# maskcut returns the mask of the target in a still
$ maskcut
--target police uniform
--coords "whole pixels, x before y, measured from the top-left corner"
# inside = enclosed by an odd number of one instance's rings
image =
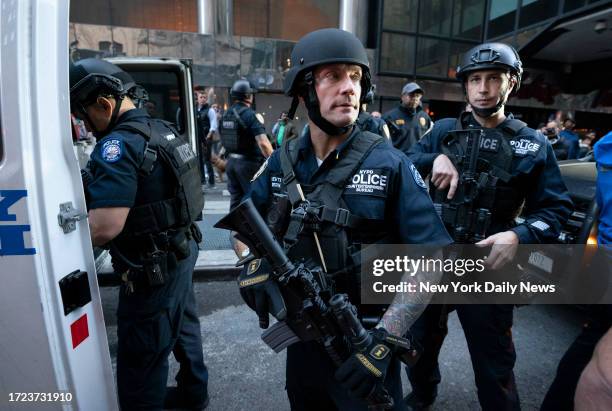
[[[359,114],[357,121],[357,124],[360,129],[364,131],[368,131],[382,136],[388,139],[390,138],[389,132],[386,123],[383,119],[374,117],[369,113],[362,110]]]
[[[388,123],[392,141],[394,146],[403,152],[407,152],[411,146],[417,143],[430,128],[433,123],[431,119],[421,106],[417,107],[416,110],[409,109],[400,104],[400,105],[384,114],[382,118]]]
[[[303,189],[306,197],[315,205],[322,205],[326,183],[344,187],[339,204],[323,204],[334,213],[340,206],[345,207],[345,220],[337,225],[329,220],[321,227],[322,248],[330,274],[336,271],[337,292],[346,292],[362,313],[365,306],[359,306],[359,268],[339,274],[343,267],[351,266],[351,262],[337,257],[338,252],[359,248],[360,244],[376,242],[447,245],[451,241],[432,205],[423,180],[406,156],[386,143],[383,137],[361,131],[355,126],[350,136],[341,144],[319,165],[312,144],[309,132],[287,143],[287,158],[282,154],[285,147],[275,151],[258,172],[252,184],[249,196],[262,214],[266,215],[274,195],[287,193],[287,184],[293,184],[291,174]],[[365,410],[367,406],[353,397],[334,378],[335,367],[322,347],[311,341],[295,343],[288,348],[287,357],[286,386],[292,410],[324,409]],[[395,401],[395,409],[403,409],[399,361],[393,360],[386,375],[385,385]],[[305,234],[289,252],[291,259],[317,258],[305,238],[312,238],[312,234]],[[351,165],[350,174],[340,184],[336,179]],[[347,244],[334,245],[342,235],[346,232]],[[353,157],[356,152],[364,153],[359,160],[345,160]],[[293,173],[288,170],[286,159],[291,159]],[[336,229],[336,237],[324,235]],[[363,144],[373,144],[365,151]]]
[[[99,140],[95,147],[88,166],[93,177],[87,189],[90,209],[106,207],[129,207],[130,211],[123,231],[112,241],[111,250],[115,272],[124,274],[124,282],[119,293],[118,322],[117,382],[120,404],[123,409],[157,409],[163,406],[168,372],[168,356],[172,351],[181,366],[176,378],[185,406],[202,408],[207,396],[208,373],[203,361],[200,327],[192,285],[192,273],[198,253],[194,230],[190,228],[188,214],[195,210],[184,210],[182,217],[170,211],[170,204],[186,206],[177,199],[177,182],[173,170],[162,158],[160,140],[181,144],[179,138],[165,122],[151,118],[144,110],[132,109],[121,115],[110,133]],[[143,273],[144,257],[153,249],[158,250],[158,262],[165,279],[155,284]],[[190,191],[200,188],[196,157],[191,150],[178,148],[183,160],[196,170],[183,188]]]
[[[552,242],[558,237],[561,227],[573,207],[558,167],[551,144],[545,137],[508,114],[506,120],[494,129],[484,129],[485,133],[481,138],[479,158],[485,159],[494,169],[490,171],[500,178],[493,193],[486,200],[491,213],[491,223],[485,236],[508,230],[515,231],[521,244],[528,244]],[[513,373],[516,356],[511,335],[513,316],[513,305],[457,305],[456,309],[465,334],[473,365],[480,403],[483,409],[520,409]],[[449,307],[430,305],[411,329],[414,338],[420,338],[423,346],[427,348],[415,366],[409,370],[409,378],[416,396],[427,403],[435,398],[440,377],[437,358],[447,330],[446,321]],[[445,151],[444,146],[450,131],[460,129],[478,129],[482,128],[468,112],[458,119],[444,119],[436,122],[432,131],[410,149],[408,156],[422,173],[428,174],[436,157]],[[522,205],[525,221],[517,225],[514,220]],[[448,227],[452,234],[453,227]]]
[[[251,180],[264,160],[255,137],[266,133],[263,124],[257,119],[255,111],[242,102],[236,102],[224,114],[220,128],[221,137],[224,145],[229,154],[226,169],[228,180],[228,189],[231,195],[230,204],[231,209],[236,206],[248,191]],[[228,142],[227,134],[229,129],[231,133],[236,133],[237,143],[233,148]]]

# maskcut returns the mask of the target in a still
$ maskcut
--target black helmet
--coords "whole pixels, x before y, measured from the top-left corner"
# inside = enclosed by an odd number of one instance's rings
[[[371,89],[371,77],[366,50],[360,40],[350,32],[334,28],[327,28],[314,31],[303,36],[295,46],[291,54],[292,67],[288,72],[284,81],[284,91],[286,95],[294,97],[292,108],[289,113],[289,117],[292,118],[298,105],[297,96],[297,86],[304,79],[309,89],[304,98],[310,117],[322,130],[331,135],[343,134],[350,129],[351,125],[343,127],[337,127],[327,121],[320,115],[319,104],[312,79],[312,72],[316,66],[332,63],[338,63],[355,64],[361,66],[362,72],[360,104],[364,104]]]
[[[257,92],[257,90],[252,87],[249,81],[244,79],[239,80],[235,81],[230,91],[230,95],[232,99],[241,100],[245,100],[248,96]]]
[[[366,51],[360,40],[351,33],[340,29],[330,28],[313,31],[301,38],[295,46],[291,54],[291,62],[293,67],[288,71],[284,81],[284,93],[289,96],[294,96],[296,91],[295,87],[302,76],[319,65],[330,63],[348,63],[360,65],[363,71],[365,84],[362,84],[362,97],[366,95],[370,88],[370,76],[369,63]]]
[[[114,97],[118,103],[115,106],[109,123],[105,130],[94,130],[94,135],[99,136],[106,134],[115,124],[122,100],[131,90],[136,88],[136,84],[130,75],[115,65],[103,60],[92,58],[87,58],[70,65],[69,73],[70,89],[70,99],[71,111],[78,113],[79,116],[85,118],[93,128],[93,123],[87,114],[86,107],[96,101],[97,97],[101,95],[109,95]]]
[[[70,97],[71,103],[77,103],[86,105],[94,100],[99,94],[106,94],[116,96],[125,96],[136,84],[131,76],[120,68],[109,62],[94,58],[87,58],[70,65],[69,76],[70,74]]]
[[[457,79],[464,81],[468,74],[474,71],[492,69],[498,69],[507,70],[516,77],[517,83],[513,92],[517,92],[520,86],[523,70],[520,58],[516,50],[511,46],[501,43],[485,43],[474,47],[469,50],[464,54],[460,65],[457,67],[456,74]]]

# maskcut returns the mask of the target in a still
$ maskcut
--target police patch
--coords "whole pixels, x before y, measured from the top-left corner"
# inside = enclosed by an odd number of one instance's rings
[[[122,152],[122,144],[121,140],[115,139],[111,139],[104,142],[101,149],[101,155],[104,161],[109,163],[113,163],[117,161],[121,158]]]
[[[396,121],[395,119],[395,124],[399,126],[401,126],[405,124],[405,121],[402,119],[397,119]]]
[[[265,170],[267,166],[269,157],[268,159],[265,160],[265,161],[254,175],[251,180],[251,182],[254,182]]]
[[[385,197],[387,193],[387,189],[389,181],[389,177],[390,171],[387,169],[360,169],[351,179],[345,188],[344,194],[367,194]]]
[[[426,190],[427,190],[427,186],[414,164],[410,164],[410,170],[412,174],[414,180],[417,185]]]
[[[420,122],[421,127],[425,128],[427,124],[427,122],[425,118],[424,117],[420,117],[419,120],[419,124]]]
[[[538,152],[540,148],[540,144],[528,139],[523,138],[519,140],[510,140],[510,144],[514,150],[514,154],[518,156],[524,156],[528,154],[533,155]]]

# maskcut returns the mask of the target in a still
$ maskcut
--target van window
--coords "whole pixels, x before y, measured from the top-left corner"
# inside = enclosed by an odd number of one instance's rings
[[[175,124],[181,134],[185,133],[186,125],[186,113],[180,107],[186,107],[186,96],[184,96],[183,88],[178,73],[173,71],[143,71],[133,70],[129,67],[123,67],[134,79],[136,83],[144,88],[148,93],[150,100],[143,105],[152,117],[162,119]]]

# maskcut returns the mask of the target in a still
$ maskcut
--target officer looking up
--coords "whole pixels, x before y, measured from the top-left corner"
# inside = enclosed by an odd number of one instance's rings
[[[504,111],[504,107],[509,95],[521,86],[522,64],[516,50],[502,43],[487,43],[475,47],[466,52],[457,71],[457,77],[462,83],[467,102],[471,105],[472,113],[464,113],[457,119],[449,118],[437,121],[432,131],[410,149],[408,156],[425,175],[431,173],[431,183],[435,186],[434,203],[439,203],[443,221],[457,242],[472,243],[493,247],[485,264],[494,270],[512,259],[518,244],[544,243],[554,241],[558,236],[562,225],[569,215],[572,205],[558,167],[551,145],[545,137]],[[458,305],[456,309],[465,334],[472,361],[480,404],[484,410],[520,409],[519,399],[514,379],[513,368],[516,357],[511,335],[513,316],[513,305]],[[430,305],[411,330],[415,338],[422,338],[422,344],[427,348],[415,366],[408,371],[413,390],[406,400],[413,409],[426,409],[434,402],[440,377],[438,366],[438,354],[447,331],[446,322],[448,306]],[[452,163],[467,149],[466,140],[460,138],[461,130],[481,130],[477,167],[483,178],[479,180],[475,207],[468,212],[469,220],[459,227],[461,203],[466,198],[455,198],[456,194],[465,191],[457,187],[459,179],[458,166],[461,170],[464,165]],[[525,221],[517,225],[514,219],[522,208]]]
[[[420,140],[427,132],[431,130],[433,123],[428,114],[422,108],[421,101],[423,94],[423,90],[417,83],[411,82],[403,86],[401,97],[401,101],[399,106],[385,113],[382,118],[388,123],[393,145],[403,152],[407,152],[411,146]]]
[[[251,186],[250,197],[262,215],[276,215],[280,210],[273,204],[280,196],[295,205],[302,201],[301,192],[312,207],[308,210],[320,210],[320,222],[295,232],[292,225],[278,237],[287,243],[293,242],[288,255],[294,262],[304,258],[325,267],[329,277],[336,285],[335,292],[347,293],[362,315],[369,306],[360,304],[360,265],[352,258],[358,253],[361,244],[382,243],[432,244],[447,245],[451,240],[434,209],[421,177],[405,155],[387,144],[384,137],[361,130],[354,125],[364,98],[371,86],[369,64],[364,47],[353,34],[339,29],[323,29],[306,34],[294,47],[291,57],[293,64],[285,79],[285,94],[294,98],[289,115],[290,119],[301,101],[308,110],[308,130],[298,138],[286,141],[258,171]],[[367,410],[364,398],[382,382],[395,401],[395,410],[403,409],[399,361],[392,355],[384,356],[353,354],[337,370],[322,346],[314,341],[295,343],[288,347],[286,377],[287,394],[293,410],[337,409],[346,410]],[[377,327],[371,331],[373,344],[382,344],[387,333],[402,337],[425,306],[394,303],[372,323]],[[315,247],[314,232],[321,241],[322,258]],[[292,213],[289,207],[283,216]]]
[[[233,85],[230,91],[230,95],[233,101],[233,105],[223,115],[220,127],[221,140],[226,150],[229,154],[226,169],[228,180],[228,189],[231,195],[230,207],[234,208],[248,191],[251,179],[266,158],[270,156],[273,149],[264,129],[263,120],[258,118],[255,112],[251,107],[253,103],[253,95],[255,91],[247,80],[237,80]]]
[[[168,406],[186,408],[204,408],[208,400],[207,389],[208,373],[203,361],[202,344],[192,284],[192,274],[198,254],[197,242],[201,241],[201,235],[193,220],[204,208],[197,159],[189,144],[183,141],[170,123],[150,117],[145,110],[135,109],[129,91],[136,84],[129,75],[113,64],[97,59],[86,59],[70,65],[70,94],[71,110],[98,139],[85,173],[89,172],[85,189],[88,200],[88,215],[93,245],[110,247],[114,270],[122,279],[117,316],[118,349],[117,354],[117,383],[120,406],[123,410],[160,409],[164,406],[168,368],[168,356],[172,351],[181,367],[177,375],[177,388],[169,391]]]

